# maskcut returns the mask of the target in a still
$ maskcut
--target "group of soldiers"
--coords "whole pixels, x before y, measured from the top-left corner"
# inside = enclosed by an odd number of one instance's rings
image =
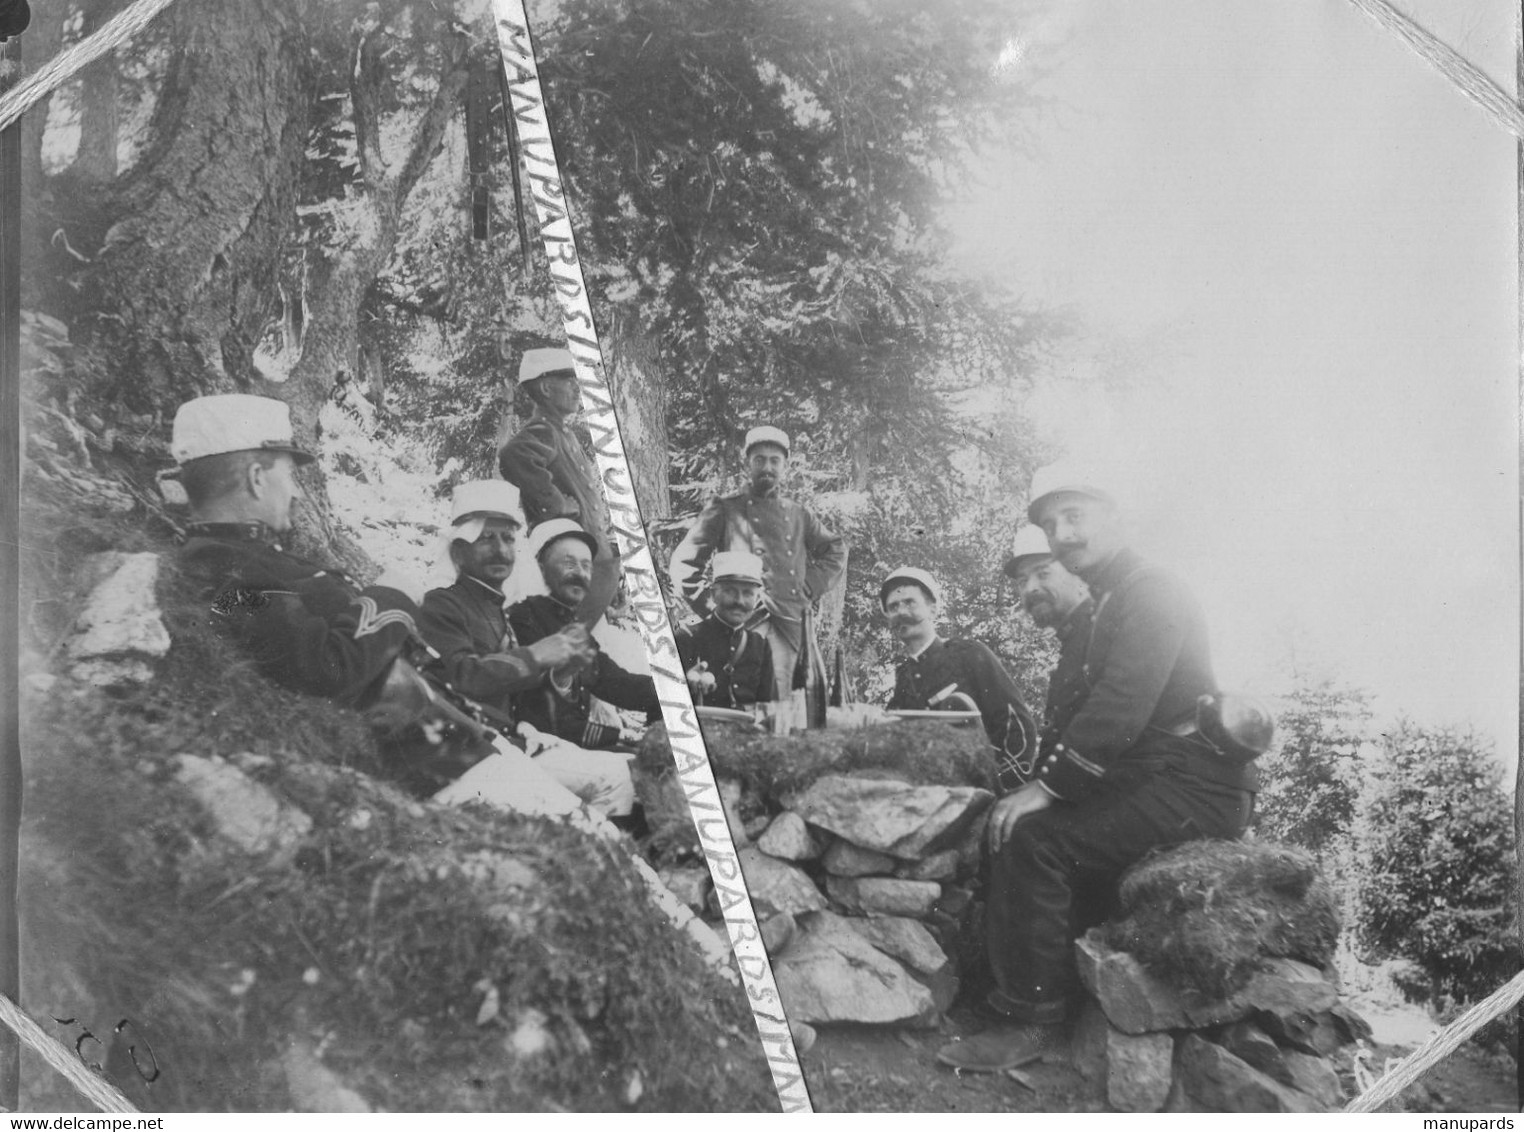
[[[591,632],[612,597],[617,565],[596,472],[569,424],[579,402],[570,353],[546,348],[526,353],[517,380],[535,405],[532,418],[499,452],[503,479],[463,483],[454,490],[448,540],[457,580],[414,601],[396,587],[361,586],[340,571],[295,557],[280,546],[291,527],[297,467],[313,458],[294,443],[286,404],[245,394],[204,397],[182,405],[174,423],[173,451],[192,512],[182,556],[225,630],[263,673],[287,686],[368,711],[385,722],[398,778],[441,801],[481,800],[531,810],[531,799],[575,797],[619,821],[632,813],[633,793],[618,717],[599,714],[599,704],[659,715],[653,682],[616,664]],[[1060,642],[1040,728],[999,659],[981,642],[939,636],[942,588],[923,568],[901,567],[882,579],[879,604],[902,651],[889,708],[977,710],[994,755],[999,793],[987,825],[985,944],[992,986],[980,1005],[993,1024],[940,1050],[939,1061],[962,1070],[995,1072],[1054,1051],[1076,996],[1072,939],[1102,918],[1119,874],[1154,848],[1199,838],[1235,838],[1247,827],[1257,786],[1252,759],[1268,742],[1266,720],[1223,715],[1200,608],[1180,581],[1126,547],[1122,514],[1111,492],[1054,468],[1034,478],[1025,525],[1004,565],[1025,613]],[[741,709],[787,696],[820,653],[812,644],[812,607],[843,578],[847,546],[809,508],[782,493],[791,457],[790,437],[769,425],[745,437],[746,487],[708,503],[671,558],[671,583],[703,618],[676,635],[691,689],[701,703]],[[504,607],[503,586],[516,569],[518,538],[525,533],[546,592]],[[468,723],[447,740],[421,716],[396,707],[408,694]]]

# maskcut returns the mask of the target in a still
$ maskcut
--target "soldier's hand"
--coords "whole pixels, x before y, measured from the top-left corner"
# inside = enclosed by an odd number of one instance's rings
[[[1020,819],[1050,807],[1053,797],[1036,783],[1028,783],[1010,794],[998,800],[992,808],[986,831],[987,848],[992,855],[1000,852]]]
[[[692,691],[699,693],[711,692],[716,686],[716,678],[707,668],[706,663],[700,662],[685,673],[689,685]]]
[[[559,632],[546,637],[529,646],[531,653],[539,664],[544,668],[577,670],[586,667],[592,663],[597,653],[597,647],[585,626],[574,624],[566,627]]]

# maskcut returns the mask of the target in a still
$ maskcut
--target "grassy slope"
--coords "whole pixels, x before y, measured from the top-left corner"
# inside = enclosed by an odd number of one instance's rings
[[[23,836],[24,1007],[68,1043],[80,1033],[47,1017],[76,1017],[113,1048],[82,1046],[136,1102],[149,1109],[284,1109],[297,1106],[279,1062],[295,1038],[375,1107],[397,1110],[628,1108],[655,1109],[775,1109],[776,1103],[742,993],[713,976],[650,906],[620,853],[556,823],[479,810],[445,810],[416,803],[370,776],[376,758],[359,720],[320,701],[282,691],[245,668],[177,592],[172,570],[161,579],[160,597],[175,644],[152,685],[117,697],[61,679],[50,690],[25,694],[26,797]],[[30,547],[23,600],[30,671],[65,669],[60,644],[83,592],[80,552],[111,548],[172,550],[136,516],[92,519],[33,499],[23,543]],[[313,819],[313,828],[288,866],[250,858],[218,839],[203,811],[172,777],[180,754],[226,756]],[[26,1106],[72,1110],[80,1103],[52,1071],[31,1060],[25,1068]],[[523,866],[516,883],[494,885],[470,874],[470,853],[509,855]],[[124,1052],[132,1034],[151,1045],[162,1076],[144,1085]],[[500,996],[496,1017],[477,1025],[489,982]],[[110,1029],[125,1016],[135,1025],[113,1042]]]

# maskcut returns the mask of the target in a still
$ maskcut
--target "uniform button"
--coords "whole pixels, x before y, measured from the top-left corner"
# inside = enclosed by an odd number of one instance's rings
[[[1050,769],[1048,765],[1044,765],[1039,772],[1040,776],[1045,776],[1049,773],[1049,769]]]

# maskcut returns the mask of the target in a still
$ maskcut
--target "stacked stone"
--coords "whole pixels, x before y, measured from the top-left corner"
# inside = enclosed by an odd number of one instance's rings
[[[1293,959],[1266,957],[1242,988],[1220,999],[1172,987],[1148,972],[1132,955],[1108,947],[1097,928],[1075,943],[1080,976],[1091,997],[1079,1019],[1074,1037],[1075,1060],[1085,1074],[1103,1086],[1110,1106],[1127,1112],[1321,1112],[1339,1109],[1348,1100],[1332,1060],[1341,1048],[1371,1035],[1369,1026],[1340,1001],[1337,985],[1328,972]]]
[[[756,843],[740,850],[741,863],[758,917],[790,916],[795,930],[774,934],[788,941],[771,954],[775,975],[791,1020],[811,1023],[853,1022],[934,1025],[955,996],[958,984],[953,957],[960,920],[971,901],[985,814],[994,795],[974,786],[914,785],[889,777],[830,774],[774,800],[782,807],[760,830]],[[738,812],[731,824],[747,833],[747,818]]]

